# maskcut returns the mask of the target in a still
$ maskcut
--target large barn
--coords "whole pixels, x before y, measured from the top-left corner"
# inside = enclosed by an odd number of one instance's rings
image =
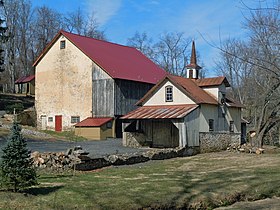
[[[35,98],[35,103],[37,115],[37,124],[39,129],[48,129],[59,131],[72,129],[74,125],[90,117],[94,127],[96,125],[95,120],[99,122],[99,118],[113,118],[113,127],[110,137],[121,137],[122,134],[121,125],[119,118],[135,108],[135,103],[144,96],[147,91],[166,75],[166,72],[159,67],[135,48],[125,46],[79,35],[71,33],[61,30],[54,38],[34,63],[36,82],[35,89],[36,93]]]

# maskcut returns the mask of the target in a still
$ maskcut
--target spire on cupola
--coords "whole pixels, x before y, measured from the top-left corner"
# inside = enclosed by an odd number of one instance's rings
[[[195,47],[195,43],[193,40],[192,45],[192,51],[191,55],[190,64],[189,63],[186,67],[187,73],[187,78],[196,79],[198,79],[199,74],[199,70],[202,68],[197,64],[196,52]]]

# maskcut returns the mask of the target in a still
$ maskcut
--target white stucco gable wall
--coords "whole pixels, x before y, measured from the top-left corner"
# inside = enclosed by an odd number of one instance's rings
[[[65,37],[62,34],[50,48],[39,62],[37,63],[35,73],[36,71],[36,90],[35,101],[37,114],[38,126],[40,129],[41,121],[41,116],[45,116],[44,119],[48,122],[45,122],[47,128],[54,129],[55,123],[55,115],[62,115],[62,125],[64,130],[72,127],[75,123],[71,123],[71,116],[80,116],[80,121],[90,116],[91,116],[92,104],[92,71],[94,64],[90,58],[89,58]],[[60,49],[60,42],[65,40],[65,49]],[[48,120],[49,117],[53,117],[53,121]]]
[[[169,81],[166,81],[166,82],[162,84],[158,90],[142,105],[144,106],[163,105],[171,105],[190,104],[197,104],[192,100],[174,85]],[[166,102],[165,95],[166,88],[167,86],[171,86],[173,90],[173,101]]]
[[[221,94],[224,93],[225,95],[226,91],[226,87],[224,83],[218,86],[202,87],[202,89],[208,93],[216,99],[220,101],[220,100],[222,96]]]

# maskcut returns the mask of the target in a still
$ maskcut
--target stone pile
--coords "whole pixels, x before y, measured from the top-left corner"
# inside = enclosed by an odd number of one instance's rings
[[[62,152],[54,153],[45,153],[33,152],[31,155],[34,161],[34,166],[39,168],[58,169],[66,170],[75,168],[76,170],[80,170],[84,171],[88,170],[92,170],[109,166],[116,165],[114,166],[123,165],[129,165],[144,162],[151,160],[160,160],[173,158],[178,157],[191,156],[197,154],[198,150],[195,148],[169,149],[155,149],[146,151],[141,153],[123,154],[113,154],[97,158],[93,158],[87,157],[88,153],[84,152],[81,147],[77,147],[73,149],[69,149],[66,153]]]
[[[262,148],[257,147],[253,146],[250,144],[244,144],[240,145],[236,144],[231,144],[233,145],[229,145],[229,148],[228,146],[227,151],[236,152],[252,153],[256,154],[260,154],[264,153],[264,149]]]
[[[86,159],[90,159],[87,157],[88,153],[82,150],[82,148],[78,146],[72,149],[68,149],[67,153],[61,152],[50,152],[40,153],[37,151],[31,153],[31,158],[33,159],[33,163],[35,167],[39,168],[58,169],[62,169],[64,170],[73,168],[75,164],[79,164],[80,163]]]

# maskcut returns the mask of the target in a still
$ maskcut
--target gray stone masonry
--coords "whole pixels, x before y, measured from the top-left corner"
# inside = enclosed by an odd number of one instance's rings
[[[233,144],[240,145],[241,143],[241,134],[239,133],[232,133],[208,132],[201,132],[199,133],[200,145],[200,152],[203,153],[219,151],[226,150],[227,148],[228,147]]]

